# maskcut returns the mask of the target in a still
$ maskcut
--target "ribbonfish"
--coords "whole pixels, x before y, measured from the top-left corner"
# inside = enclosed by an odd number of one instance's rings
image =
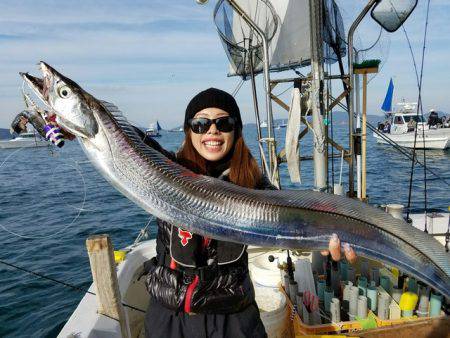
[[[107,181],[127,197],[148,212],[179,227],[207,237],[267,247],[314,250],[325,250],[333,233],[337,234],[342,242],[347,242],[354,248],[358,255],[377,260],[393,266],[427,283],[446,296],[450,297],[450,256],[441,244],[431,236],[384,212],[356,200],[320,192],[291,190],[267,191],[248,189],[210,177],[196,174],[172,161],[142,142],[135,130],[115,106],[92,96],[75,83],[44,62],[40,62],[43,79],[32,76],[27,73],[20,74],[34,91],[57,115],[57,123],[67,131],[77,137],[86,155]]]

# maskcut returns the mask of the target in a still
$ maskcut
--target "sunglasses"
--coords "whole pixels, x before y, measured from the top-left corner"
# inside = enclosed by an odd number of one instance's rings
[[[203,134],[208,131],[212,124],[215,124],[217,129],[221,132],[230,132],[234,130],[235,122],[234,118],[229,116],[221,117],[215,119],[201,118],[193,118],[188,121],[189,126],[192,131],[197,134]]]

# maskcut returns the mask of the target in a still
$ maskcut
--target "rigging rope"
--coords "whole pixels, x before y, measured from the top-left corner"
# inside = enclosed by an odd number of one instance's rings
[[[233,97],[235,97],[241,88],[244,82],[244,80],[245,79],[241,78],[236,87],[233,91],[232,94]]]

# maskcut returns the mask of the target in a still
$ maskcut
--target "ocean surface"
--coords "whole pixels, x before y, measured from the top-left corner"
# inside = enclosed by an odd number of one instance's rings
[[[13,264],[82,288],[88,288],[92,281],[85,245],[86,238],[94,234],[109,233],[116,249],[130,245],[149,220],[149,215],[112,188],[95,170],[87,160],[77,142],[68,142],[62,149],[46,148],[0,150],[0,260]],[[55,337],[76,307],[84,294],[64,286],[6,266],[0,263],[0,337]],[[411,162],[388,146],[377,145],[371,134],[368,138],[367,169],[368,193],[371,204],[401,203],[407,204]],[[450,204],[449,186],[428,173],[428,208],[445,211]],[[427,151],[427,165],[450,183],[450,151]],[[289,182],[286,166],[282,165],[282,187],[287,188],[307,189],[313,186],[312,161],[304,161],[301,166],[303,184],[295,186]],[[423,169],[416,168],[414,178],[413,209],[419,212],[424,208]],[[184,134],[164,131],[158,140],[167,150],[176,150],[182,141]],[[254,125],[246,125],[245,138],[255,156],[259,158],[256,146],[256,133]],[[343,123],[338,123],[334,128],[334,136],[346,145],[347,129]],[[310,134],[301,145],[301,155],[310,155],[312,142]],[[340,158],[334,160],[334,181],[339,181]],[[282,130],[276,130],[279,151],[283,146]],[[341,179],[346,185],[346,165]],[[151,223],[151,236],[155,235],[155,224]],[[330,165],[329,182],[333,178]]]

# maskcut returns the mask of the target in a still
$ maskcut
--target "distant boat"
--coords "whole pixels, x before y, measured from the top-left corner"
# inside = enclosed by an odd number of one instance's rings
[[[391,78],[385,99],[381,108],[385,112],[386,118],[384,122],[378,124],[378,130],[390,139],[399,145],[407,148],[432,149],[445,149],[450,147],[450,129],[447,124],[442,121],[447,121],[447,117],[439,118],[436,112],[427,122],[422,115],[417,115],[417,103],[413,102],[402,102],[397,105],[401,107],[398,111],[392,112],[392,106],[393,92],[394,88],[393,83]],[[386,144],[388,143],[386,139],[377,133],[372,134],[376,138],[377,143]]]
[[[268,124],[267,126],[267,121],[265,120],[260,123],[260,128],[267,128]]]
[[[148,128],[145,132],[147,136],[154,137],[159,137],[161,136],[160,132],[161,128],[158,121],[154,122],[156,123],[150,123],[149,127]]]
[[[44,139],[36,133],[32,132],[27,132],[21,134],[13,139],[5,140],[0,140],[0,149],[26,148],[49,146],[49,142]]]
[[[282,122],[277,125],[276,129],[286,128],[287,126],[287,120],[283,120]]]

